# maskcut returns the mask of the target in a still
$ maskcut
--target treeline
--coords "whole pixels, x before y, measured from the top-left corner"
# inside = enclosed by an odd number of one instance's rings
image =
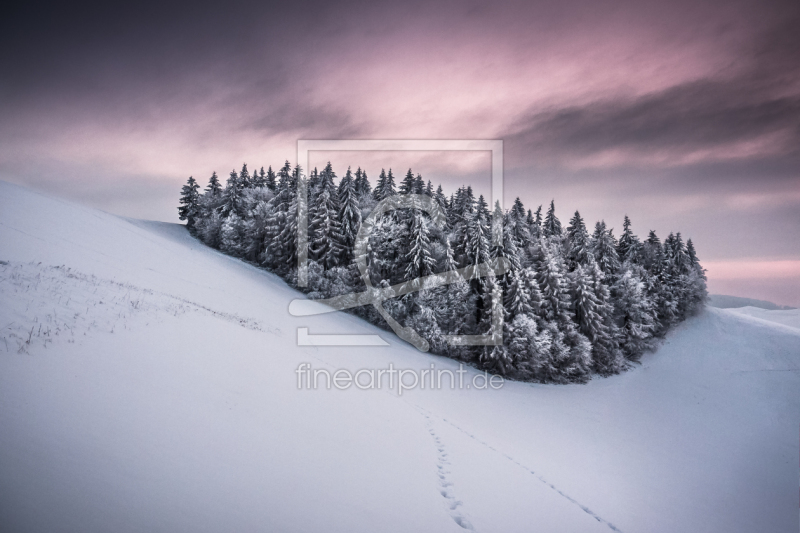
[[[618,373],[635,361],[674,325],[699,310],[707,296],[706,279],[690,238],[685,244],[680,233],[670,234],[662,243],[653,230],[643,242],[633,232],[627,215],[618,239],[603,221],[597,222],[591,234],[577,210],[565,228],[555,213],[554,201],[543,215],[541,206],[532,212],[517,198],[510,210],[502,212],[496,203],[494,210],[503,220],[502,245],[493,246],[491,236],[492,213],[482,195],[475,198],[471,187],[463,187],[448,197],[441,189],[410,170],[397,185],[391,170],[381,173],[373,189],[365,171],[347,172],[338,181],[330,163],[321,171],[314,170],[308,177],[287,162],[276,174],[271,168],[250,174],[246,165],[231,172],[224,187],[214,172],[203,192],[192,177],[183,188],[178,213],[191,232],[208,245],[271,270],[296,286],[297,246],[297,187],[299,180],[308,180],[309,287],[303,289],[313,298],[323,298],[366,289],[354,261],[354,244],[362,221],[381,200],[395,194],[424,194],[434,198],[447,218],[443,229],[438,227],[420,210],[406,209],[384,214],[373,228],[366,251],[372,285],[385,287],[429,274],[463,268],[503,256],[511,268],[498,278],[463,279],[454,284],[425,290],[388,300],[383,305],[399,323],[413,328],[430,343],[430,350],[514,379],[561,383],[586,381],[592,373],[607,375]],[[492,287],[497,282],[502,290],[505,316],[502,346],[450,346],[443,336],[486,334],[490,328]],[[353,311],[371,322],[386,327],[384,321],[370,305]]]

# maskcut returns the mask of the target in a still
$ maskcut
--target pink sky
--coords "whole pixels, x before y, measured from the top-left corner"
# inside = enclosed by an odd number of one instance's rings
[[[770,1],[640,2],[573,1],[567,2],[336,3],[188,5],[171,2],[124,7],[107,4],[16,8],[0,25],[0,68],[10,74],[0,82],[0,177],[125,215],[173,221],[177,191],[190,174],[204,182],[213,170],[223,175],[247,162],[252,167],[294,161],[297,139],[440,138],[504,139],[507,204],[517,195],[531,209],[554,198],[562,221],[578,208],[589,222],[604,219],[615,228],[627,212],[637,233],[679,231],[693,240],[707,269],[712,290],[800,306],[798,290],[781,290],[781,286],[800,287],[800,76],[797,2]],[[336,154],[331,157],[340,176],[349,164],[367,167],[373,180],[382,166],[402,176],[409,166],[448,188],[467,181],[480,190],[488,180],[486,157],[399,157],[389,154]]]

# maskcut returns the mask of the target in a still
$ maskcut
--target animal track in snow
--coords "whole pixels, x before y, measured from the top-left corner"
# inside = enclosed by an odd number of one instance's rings
[[[542,475],[538,474],[532,469],[524,465],[512,457],[480,439],[446,418],[438,417],[443,421],[490,450],[501,455],[505,458],[534,476],[540,481],[558,494],[578,507],[583,511],[599,522],[604,524],[613,531],[622,533],[616,526],[599,516],[586,506],[580,503],[546,480]],[[419,406],[415,406],[421,411],[428,421],[429,432],[434,435],[430,411]],[[438,446],[438,436],[435,437]]]
[[[455,497],[453,490],[453,484],[449,476],[450,472],[449,468],[450,464],[448,452],[434,428],[432,420],[428,414],[423,413],[426,419],[426,427],[434,441],[437,452],[437,475],[439,492],[446,501],[447,508],[450,515],[457,524],[464,529],[470,531],[474,531],[473,526],[461,510],[463,503]]]

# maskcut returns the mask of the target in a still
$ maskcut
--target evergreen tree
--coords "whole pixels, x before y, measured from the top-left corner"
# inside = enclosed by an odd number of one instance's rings
[[[313,194],[318,188],[320,184],[320,175],[316,167],[310,172],[308,179],[308,189],[310,194]]]
[[[359,167],[356,172],[355,185],[355,189],[356,193],[360,199],[364,199],[371,195],[372,191],[371,186],[368,179],[366,171],[364,171]]]
[[[702,308],[708,297],[706,283],[707,281],[705,271],[700,264],[692,240],[688,239],[686,245],[687,255],[690,267],[690,271],[687,275],[687,309],[689,315],[693,314]]]
[[[493,373],[504,376],[508,375],[512,368],[513,362],[510,354],[505,345],[497,345],[493,346],[486,346],[482,349],[479,359],[483,367]]]
[[[223,221],[217,209],[213,210],[205,217],[197,223],[197,232],[201,239],[209,246],[216,249],[220,249],[221,239],[221,233]]]
[[[423,194],[425,190],[425,183],[420,174],[418,173],[416,176],[414,184],[414,193],[417,194]]]
[[[195,219],[199,211],[199,186],[191,175],[186,184],[182,188],[180,201],[179,213],[179,220],[187,220],[187,228],[193,231],[195,224]]]
[[[613,316],[614,310],[609,289],[604,283],[604,273],[590,256],[589,263],[585,268],[579,264],[570,276],[572,301],[575,321],[579,332],[588,338],[592,345],[592,362],[594,370],[603,375],[609,375],[617,373],[624,368],[623,356],[617,342],[619,334]]]
[[[655,274],[662,261],[663,251],[660,240],[654,230],[650,230],[648,237],[642,248],[642,258],[644,266],[651,273]]]
[[[546,215],[543,225],[542,231],[544,236],[549,237],[555,236],[557,237],[562,235],[562,227],[560,222],[555,213],[554,200],[551,200],[551,203]],[[537,211],[537,216],[540,215]]]
[[[260,260],[266,250],[269,225],[273,215],[271,203],[262,199],[256,202],[244,221],[244,227],[242,237],[242,249],[243,257],[250,261],[256,261]]]
[[[232,170],[230,174],[225,188],[222,194],[221,214],[225,219],[232,213],[236,213],[241,219],[242,209],[242,203],[244,186],[239,176],[235,170]]]
[[[270,165],[269,167],[264,180],[264,184],[269,190],[274,191],[276,190],[276,176]],[[262,169],[263,171],[263,166]]]
[[[552,338],[550,333],[547,329],[540,331],[534,318],[525,314],[517,314],[513,319],[504,323],[504,343],[508,348],[508,352],[512,355],[515,375],[524,380],[536,380],[545,381],[544,372],[548,365],[552,343]]]
[[[297,192],[296,185],[302,175],[298,166],[293,173],[290,164],[287,160],[278,173],[279,180],[275,196],[271,201],[272,207],[272,215],[268,223],[266,241],[266,248],[262,258],[262,264],[274,269],[285,276],[297,265]]]
[[[529,209],[528,212],[527,219],[531,234],[533,240],[537,240],[543,235],[542,220],[542,207],[540,204],[534,214]]]
[[[253,188],[261,188],[266,187],[266,174],[263,165],[258,172],[254,171],[251,182]]]
[[[220,249],[224,252],[237,257],[242,256],[242,243],[243,223],[241,218],[233,210],[223,223],[221,231],[221,238]]]
[[[206,189],[206,194],[214,196],[222,194],[222,187],[217,176],[216,172],[213,172]]]
[[[434,273],[435,260],[432,253],[428,225],[421,211],[417,210],[413,210],[412,220],[410,230],[410,249],[406,256],[408,263],[405,272],[405,279],[410,280],[429,275]]]
[[[617,254],[616,243],[611,230],[607,230],[604,220],[596,223],[595,230],[592,239],[592,250],[595,260],[606,275],[613,275],[620,269],[620,262]]]
[[[508,274],[508,279],[507,288],[504,294],[504,310],[508,319],[512,319],[519,315],[528,315],[533,313],[533,307],[531,304],[531,297],[528,291],[528,285],[525,279],[525,272],[517,270],[511,270]]]
[[[583,266],[578,264],[573,272],[569,275],[574,317],[575,321],[578,326],[579,331],[592,341],[603,335],[607,335],[606,327],[602,318],[598,312],[599,303],[595,294],[592,280],[584,273]]]
[[[623,230],[617,245],[617,254],[621,262],[637,263],[641,244],[637,236],[631,231],[631,222],[628,216],[624,215]]]
[[[511,217],[512,215],[513,220],[517,221],[525,219],[525,211],[524,206],[519,197],[516,197],[513,205],[510,211]]]
[[[309,206],[310,218],[309,231],[311,238],[309,245],[309,251],[311,258],[315,260],[327,271],[337,265],[337,260],[341,253],[338,246],[340,227],[338,221],[339,208],[338,195],[334,181],[336,176],[329,161],[323,171],[318,174],[318,183],[313,192],[313,199]]]
[[[411,194],[416,192],[416,179],[410,167],[405,177],[401,182],[399,189],[399,194]]]
[[[361,212],[358,197],[355,186],[355,182],[351,174],[350,167],[347,172],[340,182],[338,190],[339,209],[338,222],[340,229],[340,238],[339,240],[340,252],[339,264],[348,265],[353,261],[353,249],[361,223]]]
[[[580,265],[588,265],[592,253],[590,249],[589,236],[584,222],[579,212],[577,210],[571,220],[566,232],[567,240],[566,244],[567,248],[567,264],[568,270],[573,271]]]
[[[523,205],[519,197],[517,197],[510,211],[509,218],[509,222],[511,227],[511,231],[516,241],[517,248],[524,246],[531,241],[530,225],[526,222],[526,213]]]
[[[439,185],[434,195],[434,199],[435,199],[443,215],[447,216],[449,211],[448,206],[447,198],[445,196],[441,185]]]
[[[654,320],[652,306],[646,295],[643,282],[630,270],[626,270],[620,278],[614,285],[613,290],[617,323],[620,329],[620,345],[628,359],[637,361],[645,350],[651,347],[654,328]]]
[[[382,168],[382,170],[378,182],[373,192],[374,199],[379,202],[387,198],[396,194],[394,179],[391,168],[387,175]]]
[[[239,179],[240,185],[242,189],[247,189],[252,187],[253,185],[252,179],[248,171],[246,163],[243,166],[241,171],[239,175]]]
[[[440,271],[445,272],[458,270],[458,267],[454,259],[453,251],[449,241],[445,238],[445,252],[442,259],[442,263]]]
[[[566,268],[562,259],[560,247],[541,238],[538,244],[541,256],[538,261],[536,276],[542,294],[541,317],[548,321],[554,321],[560,324],[564,324],[570,320],[570,310],[571,306],[566,275]]]

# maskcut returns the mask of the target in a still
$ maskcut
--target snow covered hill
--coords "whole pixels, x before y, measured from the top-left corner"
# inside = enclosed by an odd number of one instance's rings
[[[708,305],[719,308],[727,309],[732,308],[753,307],[768,310],[792,310],[796,308],[785,306],[780,306],[772,302],[762,300],[726,295],[709,294]]]
[[[778,310],[767,310],[755,307],[748,306],[746,307],[729,309],[728,311],[737,314],[780,324],[800,330],[800,309]]]
[[[47,197],[0,181],[0,521],[1,531],[210,531],[539,531],[710,532],[795,531],[797,527],[798,425],[800,421],[800,328],[758,313],[710,308],[679,326],[657,351],[631,372],[583,385],[559,386],[508,383],[500,390],[373,390],[298,390],[296,369],[301,362],[328,369],[397,368],[458,368],[453,361],[421,353],[389,334],[346,314],[294,319],[286,310],[296,293],[275,276],[211,250],[190,237],[182,226],[124,219]],[[390,347],[297,347],[297,327],[308,327],[311,333],[380,333]]]

